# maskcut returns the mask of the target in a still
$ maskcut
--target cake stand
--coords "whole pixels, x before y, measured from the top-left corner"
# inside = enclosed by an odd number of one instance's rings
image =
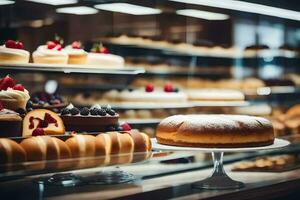
[[[193,188],[212,189],[236,189],[244,187],[244,183],[231,179],[226,173],[223,166],[223,157],[224,153],[229,152],[233,153],[236,152],[249,152],[256,151],[269,150],[281,148],[286,146],[291,143],[287,141],[282,139],[275,139],[274,144],[266,146],[257,147],[237,148],[206,148],[186,147],[182,147],[166,145],[159,144],[155,138],[151,139],[152,143],[153,149],[157,150],[178,151],[188,151],[209,152],[212,154],[213,164],[214,164],[213,169],[211,176],[201,181],[192,184]]]

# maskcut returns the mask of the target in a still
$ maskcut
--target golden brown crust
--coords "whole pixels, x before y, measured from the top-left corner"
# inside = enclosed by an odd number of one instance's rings
[[[96,149],[96,156],[100,156],[109,155],[111,152],[111,141],[110,137],[106,134],[102,133],[102,134],[97,135],[95,139]]]
[[[165,119],[158,125],[156,136],[159,142],[164,142],[164,144],[191,146],[204,147],[241,147],[265,144],[272,144],[274,140],[273,128],[271,122],[263,118],[238,115],[179,115],[175,116],[172,116]]]
[[[163,144],[174,146],[181,146],[190,147],[209,148],[229,148],[236,147],[234,148],[244,147],[254,147],[265,146],[273,144],[274,141],[272,140],[263,142],[259,142],[241,143],[231,143],[225,144],[217,143],[213,144],[201,143],[197,143],[179,142],[174,142],[172,141],[159,138],[157,138],[158,143]]]
[[[71,138],[70,138],[67,140],[65,142],[69,148],[71,152],[71,154],[73,158],[82,157],[90,157],[95,156],[95,136],[89,135],[75,135]]]
[[[134,142],[134,152],[143,152],[147,151],[147,147],[146,142],[143,136],[143,135],[138,132],[130,131],[131,132],[127,132],[124,134],[129,134],[132,138]]]
[[[36,136],[38,137],[33,137],[23,140],[20,144],[24,149],[27,153],[27,160],[30,161],[50,160],[63,159],[70,158],[71,153],[67,145],[61,140],[57,138],[48,136]]]
[[[111,139],[111,154],[117,154],[119,153],[121,148],[120,143],[119,133],[117,132],[110,132],[109,135]]]
[[[12,140],[5,138],[0,138],[0,163],[11,163],[24,162],[26,159],[26,153],[25,151],[19,144]]]

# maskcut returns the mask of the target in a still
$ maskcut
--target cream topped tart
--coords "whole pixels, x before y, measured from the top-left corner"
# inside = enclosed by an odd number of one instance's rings
[[[87,65],[92,65],[101,67],[116,68],[123,68],[125,62],[123,57],[109,53],[109,50],[100,43],[97,43],[93,45],[93,47],[88,55],[87,61]]]
[[[15,80],[11,78],[11,77],[7,75],[7,76],[0,80],[0,100],[5,108],[16,111],[16,110],[21,109],[25,110],[26,106],[27,103],[30,98],[29,92],[26,90],[22,84],[16,84]]]
[[[30,53],[28,51],[24,50],[24,46],[22,42],[10,40],[7,40],[4,45],[0,46],[0,63],[6,63],[4,64],[10,63],[14,64],[27,63],[29,62]]]
[[[88,54],[82,47],[82,46],[81,42],[77,41],[74,41],[72,44],[65,47],[64,50],[68,55],[69,56],[68,63],[69,64],[86,64],[87,60],[87,56]]]
[[[38,47],[36,51],[33,52],[33,59],[34,63],[51,64],[67,64],[68,62],[68,53],[64,51],[62,47],[63,43],[63,40],[56,36],[56,38],[52,41],[48,41],[46,45],[42,45]]]

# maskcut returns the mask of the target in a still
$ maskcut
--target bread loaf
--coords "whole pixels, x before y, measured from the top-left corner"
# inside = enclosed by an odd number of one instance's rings
[[[24,140],[20,143],[20,144],[26,152],[27,154],[27,161],[44,161],[49,160],[66,159],[71,157],[70,149],[68,147],[63,141],[55,137],[45,136],[37,136],[35,137],[31,137]],[[50,161],[47,166],[47,167],[51,167],[60,168],[69,166],[66,163],[62,162],[55,162],[50,163]],[[41,169],[45,168],[47,163],[45,162],[40,162],[33,166],[34,169]]]
[[[26,161],[26,153],[22,147],[19,144],[12,140],[5,138],[0,138],[0,164],[7,163],[15,163],[22,162]]]

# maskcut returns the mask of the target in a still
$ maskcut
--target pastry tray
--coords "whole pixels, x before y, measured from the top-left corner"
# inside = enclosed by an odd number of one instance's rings
[[[153,45],[142,45],[131,43],[118,43],[105,38],[100,41],[105,41],[105,43],[123,48],[135,48],[140,49],[161,51],[162,54],[180,56],[194,56],[201,57],[222,58],[230,58],[234,59],[249,58],[261,58],[276,57],[293,58],[297,58],[298,54],[294,51],[283,50],[275,49],[269,49],[257,50],[255,54],[249,55],[244,55],[245,51],[241,49],[234,54],[230,55],[223,54],[219,53],[195,53],[194,49],[192,51],[188,49],[180,50],[175,47],[174,48],[170,47],[165,47],[165,48]]]
[[[298,159],[297,158],[294,162],[290,163],[289,163],[285,165],[280,166],[280,165],[273,167],[261,167],[249,168],[241,169],[243,168],[234,167],[233,166],[232,171],[243,172],[284,172],[300,168],[300,160]],[[250,161],[251,162],[255,162],[255,159],[251,159],[249,160],[245,160],[246,162]],[[241,163],[244,161],[240,162]],[[238,162],[237,165],[239,164]]]

